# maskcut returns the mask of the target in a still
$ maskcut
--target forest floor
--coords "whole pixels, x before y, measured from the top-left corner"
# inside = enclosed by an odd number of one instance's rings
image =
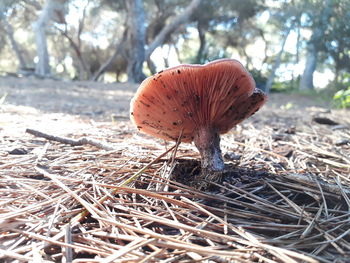
[[[222,148],[227,166],[224,180],[220,184],[208,182],[208,189],[197,189],[191,184],[192,178],[199,174],[198,153],[192,144],[181,144],[177,150],[166,154],[172,144],[138,133],[129,120],[129,103],[138,85],[46,80],[31,78],[0,77],[0,262],[24,261],[55,262],[63,258],[77,262],[101,262],[160,262],[231,262],[346,262],[350,255],[350,110],[331,110],[327,102],[298,94],[271,94],[267,104],[257,113],[222,137]],[[76,139],[84,137],[103,143],[111,148],[88,145],[73,146],[29,134],[25,129],[32,129],[54,136]]]

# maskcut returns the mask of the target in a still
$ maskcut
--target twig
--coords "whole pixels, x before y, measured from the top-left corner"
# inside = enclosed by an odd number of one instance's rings
[[[64,144],[68,144],[73,146],[90,145],[94,146],[101,149],[108,150],[115,150],[115,148],[109,145],[99,141],[92,139],[93,138],[82,137],[78,139],[74,139],[56,136],[45,133],[32,129],[26,129],[26,133],[28,133],[37,137],[40,137],[44,138],[48,140],[59,142]]]
[[[302,182],[309,185],[315,185],[315,181],[317,181],[323,188],[329,192],[339,194],[343,193],[342,192],[346,194],[350,194],[350,189],[340,188],[340,185],[331,184],[323,181],[317,180],[317,178],[310,176],[312,175],[307,176],[299,174],[291,173],[287,173],[283,175],[284,177],[294,181]]]
[[[65,243],[72,244],[72,236],[70,224],[68,222],[68,224],[65,229]],[[71,247],[66,247],[65,250],[65,258],[67,263],[68,263],[72,262],[73,258],[73,251]]]

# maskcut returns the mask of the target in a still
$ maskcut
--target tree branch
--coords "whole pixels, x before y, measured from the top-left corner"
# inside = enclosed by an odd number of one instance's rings
[[[193,13],[198,7],[201,2],[201,0],[192,0],[192,1],[183,12],[178,15],[167,25],[160,31],[153,41],[148,47],[148,48],[145,53],[145,60],[147,60],[151,55],[156,48],[162,44],[167,36],[174,31],[181,25],[187,22]]]
[[[78,139],[74,139],[56,136],[45,133],[32,129],[26,129],[26,131],[25,132],[35,136],[44,138],[48,140],[53,141],[59,142],[64,144],[68,144],[73,146],[90,145],[94,146],[101,149],[108,150],[116,150],[111,146],[109,145],[104,143],[90,138],[84,137],[82,137]]]
[[[125,43],[127,35],[127,29],[125,29],[123,35],[122,39],[116,44],[114,52],[112,56],[103,64],[102,64],[98,70],[90,80],[97,81],[100,76],[105,72],[110,65],[116,58],[120,51],[123,47]]]
[[[87,66],[85,61],[82,55],[80,48],[80,36],[78,36],[78,43],[75,42],[71,36],[69,36],[67,31],[65,30],[63,30],[58,27],[55,28],[59,31],[60,31],[63,36],[66,37],[74,51],[77,57],[79,63],[80,69],[80,71],[83,70],[86,74],[88,79],[90,77],[91,73],[88,67]],[[79,79],[83,79],[81,72],[80,72],[80,76]]]

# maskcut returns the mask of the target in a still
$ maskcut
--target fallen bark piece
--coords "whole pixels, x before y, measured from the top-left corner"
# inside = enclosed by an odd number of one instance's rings
[[[338,125],[340,124],[326,117],[313,117],[313,121],[315,121],[317,123],[325,125]]]

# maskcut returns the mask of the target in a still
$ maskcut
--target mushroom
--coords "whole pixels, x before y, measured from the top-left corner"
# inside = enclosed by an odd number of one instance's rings
[[[202,172],[207,175],[225,170],[220,147],[220,135],[227,132],[236,125],[256,112],[265,102],[268,97],[260,90],[255,88],[255,81],[241,63],[232,59],[220,59],[204,65],[181,65],[163,70],[143,81],[131,102],[131,119],[141,132],[167,140],[176,140],[181,136],[181,142],[193,142],[200,152]]]

